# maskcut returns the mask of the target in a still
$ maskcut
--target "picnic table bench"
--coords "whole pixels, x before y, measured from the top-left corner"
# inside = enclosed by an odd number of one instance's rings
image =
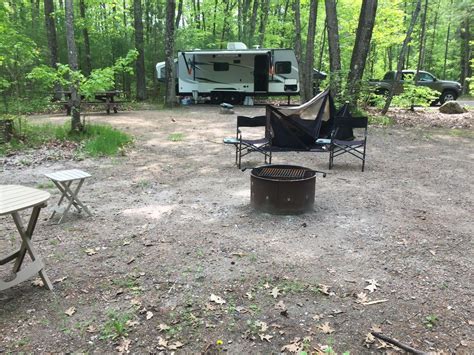
[[[35,250],[32,243],[32,237],[39,215],[41,208],[45,207],[50,196],[48,192],[28,187],[16,185],[0,185],[0,216],[7,215],[11,215],[19,233],[22,241],[19,249],[7,255],[0,258],[0,266],[10,262],[14,262],[13,270],[14,278],[9,280],[0,280],[0,291],[6,290],[23,282],[37,274],[40,276],[44,284],[49,290],[54,289],[44,270],[44,264],[40,257]],[[25,229],[22,219],[19,212],[31,208],[33,209]],[[21,270],[27,251],[32,261],[32,262]]]
[[[114,114],[118,112],[118,105],[126,101],[117,99],[121,94],[123,92],[116,90],[108,91],[98,92],[94,94],[94,99],[91,101],[85,101],[85,97],[81,95],[81,104],[92,105],[104,105],[108,115],[113,110]],[[64,106],[67,115],[71,115],[72,103],[72,95],[71,91],[62,91],[61,93],[64,99],[57,102]]]

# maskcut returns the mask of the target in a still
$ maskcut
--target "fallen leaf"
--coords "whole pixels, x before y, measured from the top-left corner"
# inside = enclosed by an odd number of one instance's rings
[[[252,296],[251,292],[247,292],[246,294],[246,298],[250,300],[254,299],[253,298],[253,294]]]
[[[275,298],[277,298],[280,294],[281,296],[280,290],[276,287],[274,287],[271,292],[271,295]]]
[[[377,339],[379,343],[378,342],[377,349],[389,349],[394,348],[393,345],[390,344],[383,341],[379,339]]]
[[[429,250],[429,251],[434,257],[436,254],[437,253],[433,250]]]
[[[370,332],[382,333],[382,328],[378,325],[372,325],[370,330],[372,331]]]
[[[260,339],[263,341],[265,341],[270,342],[270,341],[273,337],[273,336],[266,334],[259,334]]]
[[[30,283],[34,286],[39,287],[44,287],[44,284],[41,278],[36,278]]]
[[[87,249],[86,248],[85,253],[90,256],[97,254],[96,250],[91,248]]]
[[[158,337],[158,346],[167,348],[168,346],[168,342],[167,340],[162,338],[163,337]]]
[[[330,326],[328,322],[326,322],[316,327],[319,329],[324,333],[326,334],[330,334],[334,332],[335,330],[332,328]]]
[[[266,289],[269,289],[270,287],[270,286],[268,282],[267,282],[262,286]]]
[[[468,322],[469,325],[473,326],[474,325],[474,321],[470,320]]]
[[[322,318],[320,315],[314,315],[312,318],[313,320],[318,321]]]
[[[168,345],[168,349],[171,350],[178,350],[176,349],[180,348],[184,346],[184,344],[178,341],[172,344]]]
[[[379,285],[375,279],[370,279],[365,281],[370,284],[363,289],[367,289],[371,293],[375,291]]]
[[[260,332],[264,333],[268,328],[268,326],[266,322],[260,321],[255,321],[255,326],[260,328]]]
[[[216,310],[218,308],[214,305],[209,303],[206,303],[206,309],[212,311]]]
[[[123,240],[122,246],[125,246],[130,245],[131,242],[127,240],[125,240],[124,242]]]
[[[366,347],[370,347],[370,344],[373,344],[375,342],[375,338],[370,332],[368,333],[367,334],[365,340],[365,345]]]
[[[133,327],[140,324],[139,323],[138,321],[128,320],[126,323],[127,326],[129,327]]]
[[[87,333],[88,332],[89,333],[93,333],[97,332],[97,328],[93,325],[92,324],[90,325],[86,328]]]
[[[147,320],[151,319],[154,315],[153,312],[149,311],[147,311],[146,314],[146,318]]]
[[[283,352],[287,351],[292,353],[296,353],[302,350],[301,338],[296,338],[292,340],[291,343],[286,345],[282,347],[280,351]]]
[[[116,348],[116,350],[120,353],[124,353],[124,352],[128,353],[129,351],[129,347],[131,343],[131,340],[124,338],[122,338],[121,342]]]
[[[75,313],[76,313],[76,309],[75,307],[71,307],[69,308],[64,312],[66,315],[71,316]]]
[[[358,294],[357,293],[357,298],[356,302],[359,303],[365,303],[369,301],[368,296],[366,293],[362,292]]]
[[[135,258],[133,257],[127,261],[127,263],[128,265],[134,262],[135,260]]]
[[[274,308],[278,310],[284,311],[286,310],[286,306],[283,301],[284,300],[280,300],[279,302],[275,304]]]
[[[319,289],[318,287],[319,292],[320,292],[326,295],[330,295],[329,290],[331,286],[326,285],[322,284],[320,284],[318,285]]]
[[[141,301],[137,299],[133,299],[130,301],[131,305],[135,306],[139,306],[140,308],[141,304]]]
[[[59,278],[54,280],[53,283],[54,284],[60,283],[67,279],[68,278],[66,275],[65,277]]]
[[[224,304],[227,302],[224,299],[216,295],[212,294],[211,293],[210,300],[212,302],[214,302],[218,304]]]
[[[160,332],[169,330],[171,328],[167,325],[162,323],[160,324],[159,324],[158,328]]]

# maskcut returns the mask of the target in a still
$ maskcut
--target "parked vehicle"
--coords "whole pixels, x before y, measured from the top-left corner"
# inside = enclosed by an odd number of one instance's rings
[[[442,104],[446,102],[446,101],[455,100],[461,95],[461,84],[454,81],[439,80],[433,75],[425,71],[419,71],[416,81],[416,85],[425,86],[437,91],[440,93],[438,101]],[[373,80],[369,80],[369,85],[375,88],[375,92],[378,94],[384,95],[388,94],[396,74],[396,71],[388,71],[381,81]],[[401,79],[399,83],[395,83],[395,94],[400,94],[403,90],[403,84],[408,74],[409,75],[415,77],[416,71],[414,70],[403,70]]]
[[[233,104],[241,103],[246,96],[291,96],[299,94],[299,82],[298,65],[294,51],[290,49],[248,49],[245,44],[238,42],[229,43],[226,50],[201,50],[179,51],[177,61],[177,94],[181,96],[192,96],[196,101],[201,97],[209,98],[210,102],[215,104],[226,102]],[[157,76],[158,80],[164,80],[164,70],[165,62],[156,64]]]

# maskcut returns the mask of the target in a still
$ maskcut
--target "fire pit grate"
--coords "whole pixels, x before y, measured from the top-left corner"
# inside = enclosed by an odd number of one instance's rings
[[[305,178],[306,173],[308,170],[304,168],[293,168],[271,167],[263,167],[254,172],[255,175],[264,178],[273,178],[281,180],[286,180],[301,179]]]

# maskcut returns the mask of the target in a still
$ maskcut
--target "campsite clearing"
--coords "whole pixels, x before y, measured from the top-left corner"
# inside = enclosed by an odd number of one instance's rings
[[[2,182],[46,189],[56,200],[60,193],[43,174],[66,169],[82,169],[92,175],[81,191],[81,200],[92,209],[93,217],[82,218],[73,213],[60,225],[51,224],[43,210],[35,232],[35,245],[44,261],[55,291],[51,292],[29,281],[0,294],[0,352],[12,352],[149,352],[181,350],[191,352],[228,350],[233,353],[265,353],[297,350],[332,349],[338,353],[349,351],[353,354],[386,351],[388,346],[367,336],[374,330],[424,351],[440,350],[469,354],[474,348],[472,301],[473,285],[473,249],[472,234],[474,143],[472,111],[460,117],[442,115],[442,128],[429,127],[432,114],[418,114],[411,120],[406,116],[403,122],[416,123],[410,128],[398,125],[369,128],[366,171],[361,174],[359,162],[343,157],[327,177],[317,179],[314,212],[298,216],[276,216],[254,212],[250,207],[250,171],[241,172],[234,165],[234,150],[221,142],[223,137],[235,135],[235,115],[220,115],[218,107],[191,106],[171,111],[150,111],[89,115],[90,122],[109,123],[136,136],[135,145],[122,157],[66,160],[56,151],[44,149],[4,158]],[[273,162],[294,164],[327,171],[327,153],[274,153]],[[18,241],[13,224],[0,218],[0,251],[9,250]],[[264,107],[235,107],[236,114],[262,115]],[[66,122],[68,116],[32,117],[37,122]],[[249,155],[244,163],[255,166],[262,162],[261,155]],[[0,266],[0,278],[9,273],[5,266]]]

